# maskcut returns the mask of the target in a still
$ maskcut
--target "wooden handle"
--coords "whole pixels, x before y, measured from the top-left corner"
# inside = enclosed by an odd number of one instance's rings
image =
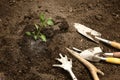
[[[120,58],[120,52],[114,52],[113,54],[113,58],[114,57]]]
[[[111,44],[110,42],[111,46],[112,46],[118,49],[120,49],[120,43],[112,41],[111,40]]]
[[[117,64],[120,64],[120,59],[119,58],[115,58],[109,57],[110,58],[106,58],[106,62]]]
[[[115,57],[120,58],[120,52],[114,52],[112,53],[104,53],[103,56],[108,57]]]
[[[68,48],[66,48],[69,52],[70,53],[75,57],[86,66],[92,75],[93,76],[93,80],[100,80],[97,74],[98,73],[102,74],[100,75],[104,75],[104,73],[100,70],[98,69],[92,64],[80,56],[79,53],[76,52]]]

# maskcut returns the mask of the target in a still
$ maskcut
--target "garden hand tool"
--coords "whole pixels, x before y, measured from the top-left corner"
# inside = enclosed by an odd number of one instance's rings
[[[107,62],[116,64],[120,64],[120,59],[119,58],[107,57],[102,57],[100,56],[102,52],[102,49],[99,47],[93,47],[95,48],[90,48],[83,51],[79,50],[80,49],[73,48],[75,52],[76,51],[78,50],[82,52],[80,53],[79,51],[78,53],[80,56],[87,60],[95,62],[98,62],[102,60]]]
[[[108,44],[118,49],[120,49],[120,43],[112,41],[105,39],[101,38],[101,33],[98,32],[87,27],[83,25],[78,23],[74,23],[74,27],[76,28],[78,32],[90,39],[98,43],[100,41]]]
[[[112,53],[103,53],[102,56],[109,57],[115,57],[120,58],[120,52],[114,52]],[[81,52],[83,51],[76,48],[74,46],[73,49],[74,50],[80,53]]]
[[[114,52],[112,53],[104,53],[103,56],[108,57],[115,57],[120,58],[120,52]]]
[[[62,56],[62,54],[59,54],[61,58],[56,58],[56,60],[60,61],[62,64],[61,65],[57,64],[52,65],[55,67],[60,67],[69,72],[73,80],[77,80],[77,79],[73,72],[72,71],[72,59],[69,59],[69,61],[66,55],[64,56],[66,57]]]
[[[104,75],[104,74],[101,70],[97,68],[92,64],[88,61],[80,56],[77,52],[68,48],[66,48],[70,54],[76,58],[87,67],[91,74],[93,78],[93,80],[100,80],[97,74],[98,73],[102,75]]]

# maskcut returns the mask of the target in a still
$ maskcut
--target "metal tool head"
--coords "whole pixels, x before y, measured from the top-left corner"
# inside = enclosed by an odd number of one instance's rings
[[[60,58],[56,58],[56,60],[57,60],[63,64],[55,64],[52,66],[56,67],[60,67],[64,69],[65,70],[69,71],[72,67],[72,59],[68,59],[68,58],[65,54],[65,58],[60,52],[59,56],[60,54]]]
[[[87,27],[83,25],[78,23],[74,23],[74,27],[76,28],[78,32],[85,36],[93,41],[97,42],[98,44],[98,40],[95,39],[95,37],[101,37],[101,33],[98,32]]]
[[[93,47],[95,48],[90,48],[85,50],[80,53],[80,56],[87,60],[95,62],[99,62],[101,59],[96,56],[99,56],[100,53],[102,53],[102,49],[99,47]]]

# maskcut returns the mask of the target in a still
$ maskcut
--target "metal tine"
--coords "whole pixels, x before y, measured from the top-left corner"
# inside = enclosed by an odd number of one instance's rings
[[[77,49],[79,48],[72,47],[73,50],[79,53],[83,52],[81,51],[83,50]]]
[[[62,63],[63,62],[63,58],[64,59],[68,60],[67,55],[63,56],[61,53],[59,54],[60,58],[54,58],[57,60]]]
[[[62,58],[63,58],[63,56],[60,52],[59,56]]]
[[[52,65],[55,67],[61,67],[62,69],[62,65],[56,64]]]
[[[62,59],[58,58],[54,58],[57,60],[62,63]]]
[[[67,59],[68,59],[66,54],[65,57]]]

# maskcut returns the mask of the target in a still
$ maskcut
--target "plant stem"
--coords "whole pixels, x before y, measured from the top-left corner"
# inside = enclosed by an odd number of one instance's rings
[[[37,38],[39,36],[40,32],[40,27],[37,31]]]

